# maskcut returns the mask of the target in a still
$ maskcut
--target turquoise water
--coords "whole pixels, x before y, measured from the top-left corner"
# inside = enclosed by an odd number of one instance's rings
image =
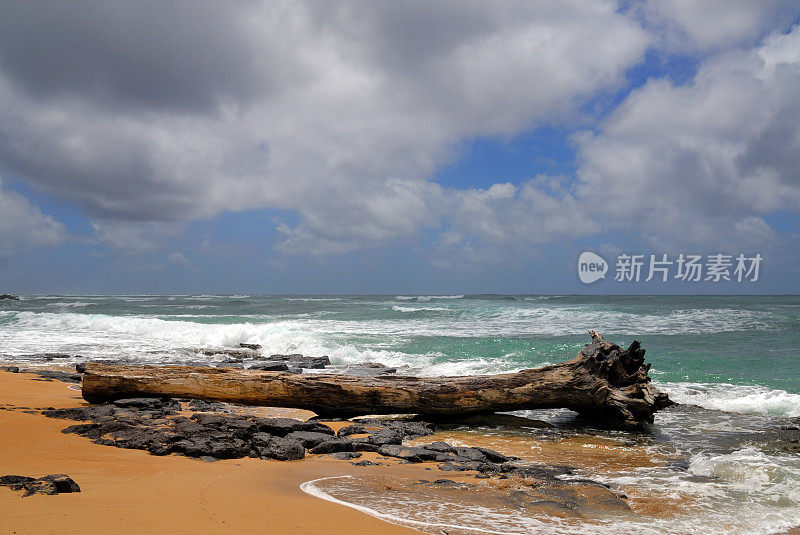
[[[505,517],[498,511],[452,513],[465,533],[484,533],[508,519],[508,533],[774,533],[800,524],[800,455],[786,449],[785,429],[800,425],[800,296],[663,297],[490,295],[416,296],[197,296],[22,296],[21,301],[0,301],[0,362],[35,366],[95,359],[157,364],[215,363],[223,358],[202,355],[202,348],[236,347],[240,343],[261,343],[263,353],[298,353],[330,356],[334,369],[370,361],[398,367],[398,373],[425,375],[464,375],[512,371],[572,359],[589,340],[588,329],[596,329],[612,341],[625,346],[637,338],[646,349],[654,382],[680,404],[656,415],[654,426],[640,435],[593,427],[567,411],[519,411],[518,415],[548,421],[555,427],[467,428],[480,436],[506,435],[543,440],[590,435],[636,444],[655,455],[674,459],[669,465],[647,470],[630,470],[611,475],[588,471],[582,475],[604,481],[624,492],[653,492],[684,497],[686,505],[677,517],[668,520],[640,517],[610,523],[595,518],[580,526],[543,525],[521,516]],[[363,495],[357,502],[367,509],[422,522],[430,504],[414,504],[387,501],[386,495]],[[316,493],[342,500],[354,492],[343,482],[333,482]]]
[[[79,353],[92,357],[177,361],[195,357],[192,349],[246,342],[263,344],[265,352],[297,352],[329,355],[339,364],[376,359],[395,366],[409,366],[412,373],[479,373],[514,370],[573,358],[588,339],[586,331],[593,327],[618,344],[629,344],[635,337],[647,348],[656,381],[758,385],[800,394],[800,374],[793,372],[800,353],[800,297],[726,297],[514,296],[455,296],[24,296],[22,301],[0,301],[0,342],[7,359],[47,352]]]

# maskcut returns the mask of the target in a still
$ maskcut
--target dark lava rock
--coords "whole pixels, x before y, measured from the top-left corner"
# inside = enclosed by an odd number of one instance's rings
[[[433,461],[437,460],[438,452],[428,450],[423,447],[413,447],[398,445],[385,445],[380,448],[378,452],[384,456],[397,458],[411,462],[416,463],[427,461]]]
[[[292,354],[288,355],[278,354],[273,354],[268,359],[272,361],[285,361],[292,367],[304,369],[323,369],[328,365],[330,365],[330,360],[328,356],[316,357],[311,357],[300,354]]]
[[[296,460],[303,459],[305,455],[305,449],[300,441],[271,436],[264,433],[259,433],[254,435],[252,440],[253,448],[262,459],[287,460]]]
[[[85,373],[86,367],[86,362],[80,362],[75,364],[76,373],[77,372],[81,374]]]
[[[381,428],[381,429],[368,431],[369,435],[365,437],[352,438],[351,441],[379,446],[393,444],[398,445],[402,443],[404,436],[402,430],[395,428]]]
[[[355,424],[350,424],[352,425],[345,426],[339,429],[337,433],[337,437],[343,437],[355,434],[365,434],[368,432],[363,425]]]
[[[79,374],[52,370],[25,370],[24,373],[28,373],[36,375],[45,380],[56,380],[68,383],[81,383],[83,377]]]
[[[337,458],[352,459],[366,451],[412,463],[433,461],[440,463],[443,470],[472,470],[482,473],[515,475],[521,477],[554,478],[557,470],[518,466],[510,462],[512,458],[485,448],[456,447],[441,441],[419,446],[405,446],[404,440],[434,433],[434,425],[426,422],[367,419],[341,428],[337,436],[331,428],[317,421],[302,421],[289,418],[262,418],[244,414],[216,412],[195,412],[190,418],[177,414],[182,404],[176,399],[143,397],[116,400],[113,404],[95,405],[65,409],[47,409],[42,412],[45,416],[86,422],[68,427],[61,432],[81,435],[99,444],[147,451],[154,455],[181,454],[192,457],[221,459],[251,457],[281,460],[303,459],[307,450],[313,454],[336,454]],[[228,405],[197,400],[188,404],[196,409],[228,410]]]
[[[284,361],[302,359],[304,355],[300,354],[273,354],[269,356],[269,360],[280,360]]]
[[[477,446],[472,448],[482,453],[487,460],[493,463],[504,463],[510,461],[516,458],[503,455],[493,450]]]
[[[195,399],[191,399],[188,404],[188,408],[193,411],[204,412],[228,412],[229,408],[228,404],[220,402]]]
[[[258,354],[250,350],[244,349],[231,349],[222,348],[218,349],[205,349],[200,351],[201,354],[208,356],[212,356],[223,355],[229,358],[229,362],[239,362],[243,360],[257,358]]]
[[[288,371],[289,367],[285,362],[279,361],[267,361],[251,365],[248,369],[258,370],[263,371]]]
[[[397,372],[397,368],[385,366],[385,365],[377,363],[367,363],[348,367],[341,369],[345,374],[363,377],[373,377],[383,375],[395,374]]]
[[[384,420],[378,419],[361,419],[357,422],[365,427],[368,433],[373,434],[386,434],[388,430],[394,430],[402,434],[404,440],[430,435],[435,432],[435,424],[419,421]]]
[[[439,452],[444,453],[448,453],[455,452],[455,447],[452,446],[442,441],[438,441],[425,445],[424,447],[430,450]]]
[[[355,451],[355,447],[354,443],[348,440],[336,438],[334,438],[321,443],[309,451],[311,454],[323,454],[343,452],[351,452]]]
[[[441,471],[465,471],[466,469],[462,466],[460,464],[456,464],[452,462],[445,462],[437,466]]]
[[[0,486],[7,486],[14,490],[19,490],[24,491],[23,498],[35,494],[53,495],[61,493],[67,493],[82,492],[77,483],[68,476],[61,474],[52,474],[39,478],[35,478],[24,476],[12,475],[0,476]]]
[[[259,344],[238,343],[238,345],[240,348],[253,350],[254,351],[260,350],[263,347]]]
[[[192,440],[189,445],[183,452],[185,455],[195,457],[212,457],[216,459],[225,459],[246,457],[250,452],[250,445],[241,439],[221,436],[214,436],[207,438],[203,438],[199,437]]]
[[[375,362],[365,362],[360,364],[357,366],[364,368],[379,369],[386,370],[390,369],[394,369],[396,368],[391,368],[384,364]],[[386,372],[389,373],[393,373],[391,372]]]
[[[49,409],[42,411],[42,414],[50,418],[64,419],[71,420],[82,421],[113,415],[116,409],[112,406],[106,405],[104,406],[96,406],[56,409]]]
[[[13,300],[18,301],[20,297],[9,294],[0,294],[0,300]]]
[[[377,466],[382,464],[380,463],[376,463],[366,459],[358,462],[352,462],[351,464],[355,466]]]
[[[340,460],[349,460],[361,457],[363,454],[360,452],[339,452],[330,454],[330,456]]]
[[[142,397],[140,398],[124,398],[113,401],[113,405],[122,408],[134,408],[149,411],[173,410],[180,409],[180,405],[176,400],[169,398],[150,398]]]
[[[334,432],[331,428],[323,424],[316,422],[302,421],[289,418],[256,418],[255,420],[259,427],[260,431],[283,437],[291,432],[300,431],[307,431],[321,433],[333,436]]]
[[[15,366],[8,366],[6,367],[0,368],[1,369],[6,372],[15,373],[19,373],[20,370],[19,367]]]
[[[294,431],[286,435],[287,439],[299,441],[305,449],[311,449],[331,439],[331,435],[324,433],[309,431]]]

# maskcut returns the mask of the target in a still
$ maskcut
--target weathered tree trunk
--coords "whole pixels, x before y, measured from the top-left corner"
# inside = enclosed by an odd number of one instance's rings
[[[505,374],[459,377],[421,377],[379,376],[370,378],[329,374],[295,374],[226,368],[129,366],[87,363],[83,379],[83,398],[92,403],[128,397],[151,396],[185,397],[257,405],[307,409],[325,416],[352,416],[370,414],[413,413],[438,418],[524,409],[567,408],[627,427],[635,427],[652,422],[654,412],[673,403],[653,386],[648,375],[650,364],[644,365],[644,351],[635,340],[627,350],[607,341],[591,330],[592,342],[586,345],[577,358],[565,363]]]

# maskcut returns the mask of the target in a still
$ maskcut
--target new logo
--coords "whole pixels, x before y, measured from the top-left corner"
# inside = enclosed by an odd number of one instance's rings
[[[578,276],[582,283],[589,284],[605,278],[608,268],[608,264],[604,258],[592,252],[586,251],[579,256],[578,263]]]

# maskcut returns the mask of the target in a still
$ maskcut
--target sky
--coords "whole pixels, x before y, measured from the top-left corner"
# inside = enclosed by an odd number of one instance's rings
[[[800,285],[800,1],[699,0],[429,1],[148,1],[66,2],[0,2],[0,293],[94,293],[384,293],[797,294]],[[578,257],[589,250],[607,262],[605,277],[587,284],[579,279]],[[679,255],[700,255],[706,271],[698,282],[678,278]],[[641,280],[616,280],[624,255],[644,255]],[[713,254],[730,257],[729,280],[705,280]],[[738,281],[734,273],[737,257],[760,258],[758,275]],[[666,256],[670,272],[647,281],[649,260]]]

